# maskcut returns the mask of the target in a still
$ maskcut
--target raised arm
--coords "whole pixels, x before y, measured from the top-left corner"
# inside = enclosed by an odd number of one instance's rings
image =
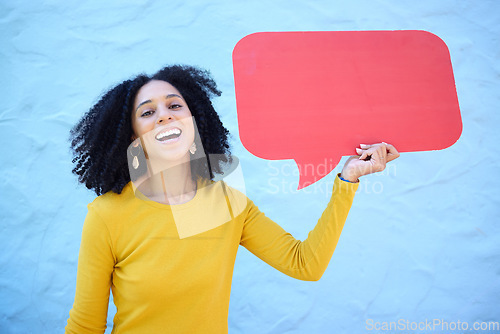
[[[326,269],[337,244],[351,205],[358,185],[340,180],[337,175],[334,183],[332,196],[328,205],[315,227],[308,235],[307,240],[301,241],[296,239],[277,224],[260,212],[256,206],[251,203],[243,229],[241,244],[258,257],[280,271],[292,277],[303,280],[319,280]]]
[[[324,212],[314,228],[308,235],[307,240],[301,241],[296,239],[277,224],[264,215],[251,201],[249,207],[243,229],[241,244],[254,254],[275,268],[292,277],[304,280],[318,280],[326,269],[335,249],[352,203],[359,182],[358,177],[383,170],[387,162],[396,158],[400,155],[393,146],[385,143],[370,145],[361,145],[361,148],[356,150],[358,155],[348,159],[340,175],[336,177],[334,184],[331,198]]]

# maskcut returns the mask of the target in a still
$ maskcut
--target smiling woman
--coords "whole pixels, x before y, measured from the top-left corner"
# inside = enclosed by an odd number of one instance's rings
[[[135,112],[132,118],[132,112],[137,110],[140,103],[145,102],[152,103],[147,100],[136,101],[137,95],[141,87],[152,81],[161,81],[173,85],[196,120],[199,136],[206,153],[215,155],[219,158],[206,168],[197,168],[202,177],[212,179],[215,173],[221,173],[224,164],[229,156],[229,146],[227,138],[228,133],[212,105],[210,98],[221,94],[207,72],[190,66],[173,65],[165,68],[150,76],[142,74],[119,84],[104,94],[95,106],[90,109],[75,126],[71,132],[72,146],[74,153],[73,161],[76,165],[73,171],[88,188],[94,190],[98,196],[112,190],[120,195],[123,188],[130,180],[129,170],[127,164],[127,149],[133,139],[137,137],[132,126],[132,119],[138,118]],[[144,116],[151,114],[152,110],[144,109]]]
[[[148,153],[152,160],[157,161],[179,163],[179,162],[186,163],[190,162],[189,151],[194,144],[194,125],[191,112],[187,104],[181,96],[177,89],[167,82],[158,80],[153,80],[142,86],[135,99],[134,106],[135,111],[132,115],[132,127],[134,131],[134,137],[149,138]],[[166,169],[170,166],[166,166],[162,169]]]
[[[297,240],[263,214],[251,200],[222,181],[214,180],[231,160],[227,138],[227,133],[209,99],[220,94],[207,72],[192,67],[175,65],[165,68],[152,76],[140,75],[113,88],[87,113],[71,132],[75,166],[74,170],[81,182],[99,195],[89,206],[83,229],[78,265],[75,300],[65,333],[104,333],[106,326],[107,308],[111,289],[117,309],[112,333],[227,333],[227,320],[233,267],[239,244],[243,246],[273,267],[294,278],[305,280],[318,280],[325,270],[335,248],[354,197],[360,176],[384,169],[387,161],[397,158],[398,154],[394,147],[384,143],[360,146],[357,150],[358,155],[348,159],[341,174],[336,177],[330,202],[315,227],[304,241]]]

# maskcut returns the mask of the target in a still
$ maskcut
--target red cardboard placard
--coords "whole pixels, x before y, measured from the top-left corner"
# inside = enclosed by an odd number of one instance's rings
[[[244,146],[253,154],[264,159],[294,159],[299,167],[300,176],[299,189],[315,182],[327,174],[335,167],[342,156],[355,154],[354,148],[363,143],[389,142],[401,152],[445,149],[457,141],[462,131],[462,124],[449,52],[445,43],[434,34],[422,31],[347,31],[343,32],[265,32],[248,35],[239,41],[233,50],[233,62],[237,108],[240,137]]]

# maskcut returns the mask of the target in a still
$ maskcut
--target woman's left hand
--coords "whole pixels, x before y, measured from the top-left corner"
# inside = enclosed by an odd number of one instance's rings
[[[384,170],[387,162],[391,161],[399,157],[399,153],[394,146],[383,142],[377,144],[367,145],[361,144],[360,148],[356,148],[357,156],[350,157],[345,164],[341,173],[341,177],[352,182],[357,182],[359,177]]]

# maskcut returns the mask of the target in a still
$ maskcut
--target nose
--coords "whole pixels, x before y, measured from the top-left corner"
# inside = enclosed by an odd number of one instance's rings
[[[172,114],[168,108],[163,107],[158,109],[157,112],[158,117],[156,123],[159,124],[163,124],[167,122],[175,120]]]

